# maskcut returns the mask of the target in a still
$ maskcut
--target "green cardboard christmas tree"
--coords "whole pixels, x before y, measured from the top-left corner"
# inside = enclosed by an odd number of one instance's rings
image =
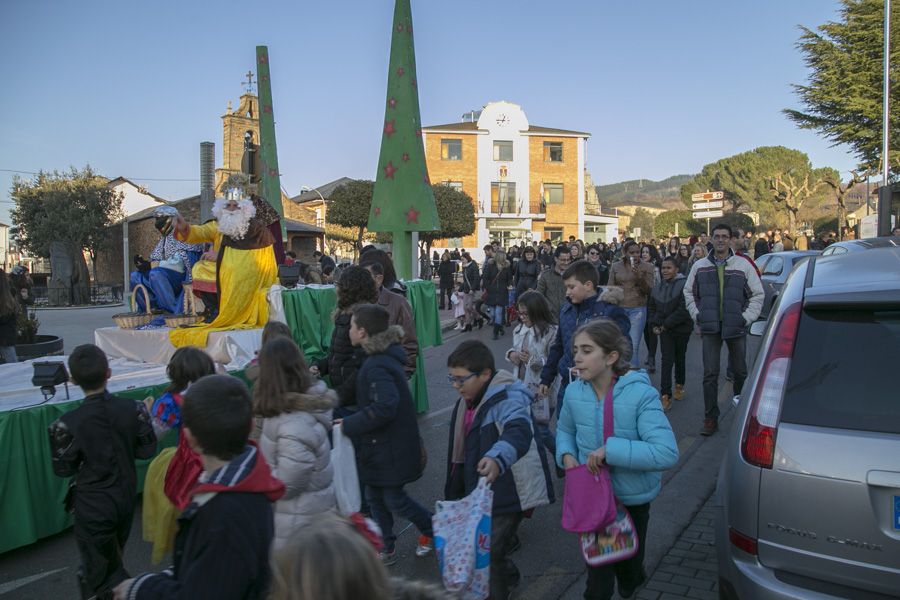
[[[392,38],[383,134],[377,174],[368,224],[369,231],[392,233],[394,262],[398,275],[402,278],[410,278],[412,273],[412,232],[440,230],[440,224],[426,164],[421,128],[410,0],[396,0],[392,29]]]

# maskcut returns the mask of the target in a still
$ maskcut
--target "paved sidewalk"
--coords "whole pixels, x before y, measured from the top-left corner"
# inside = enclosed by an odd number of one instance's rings
[[[717,564],[713,525],[712,495],[704,505],[668,552],[662,557],[659,565],[653,573],[649,581],[635,596],[641,600],[718,600]]]

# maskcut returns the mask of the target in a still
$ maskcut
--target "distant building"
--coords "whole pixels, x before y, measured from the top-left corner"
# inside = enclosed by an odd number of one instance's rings
[[[590,133],[530,125],[521,106],[504,101],[488,103],[481,111],[466,113],[462,122],[424,127],[422,133],[429,176],[433,183],[444,183],[472,196],[476,215],[475,234],[462,239],[446,240],[436,243],[440,247],[462,247],[479,251],[486,242],[497,241],[505,247],[521,241],[544,240],[561,241],[572,235],[587,242],[609,241],[618,234],[618,221],[615,216],[602,213],[590,177],[585,168],[585,144]]]
[[[125,216],[129,216],[149,208],[154,208],[167,204],[166,200],[149,192],[146,188],[131,181],[123,177],[118,177],[108,182],[107,187],[121,194],[123,199],[122,206],[123,212]]]

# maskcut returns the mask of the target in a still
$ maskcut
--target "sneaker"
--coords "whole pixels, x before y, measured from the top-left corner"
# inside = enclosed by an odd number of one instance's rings
[[[395,564],[397,561],[397,554],[395,548],[389,549],[386,546],[379,551],[379,557],[385,566],[389,566]]]
[[[704,419],[703,426],[701,430],[700,434],[704,436],[710,436],[718,431],[718,424],[716,419]]]
[[[665,394],[661,396],[661,401],[664,411],[669,411],[671,407],[671,402],[669,394]]]
[[[681,401],[684,397],[684,386],[681,384],[676,384],[673,396],[674,400]]]
[[[434,551],[434,543],[433,538],[425,535],[420,535],[418,538],[418,543],[416,548],[415,553],[417,557],[423,557],[427,556]]]

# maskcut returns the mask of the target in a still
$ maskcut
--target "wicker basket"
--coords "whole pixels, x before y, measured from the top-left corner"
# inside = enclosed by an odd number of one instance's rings
[[[194,298],[191,286],[188,284],[183,286],[183,294],[184,298],[183,307],[183,314],[171,315],[166,315],[165,320],[166,326],[172,328],[185,327],[194,325],[202,321],[203,317],[197,314],[194,304]]]
[[[149,294],[145,286],[141,284],[136,284],[132,292],[131,299],[131,312],[127,313],[120,313],[112,316],[113,320],[120,329],[134,329],[140,327],[149,323],[153,318],[151,311]],[[137,312],[137,294],[140,289],[143,292],[145,301],[145,312]]]

